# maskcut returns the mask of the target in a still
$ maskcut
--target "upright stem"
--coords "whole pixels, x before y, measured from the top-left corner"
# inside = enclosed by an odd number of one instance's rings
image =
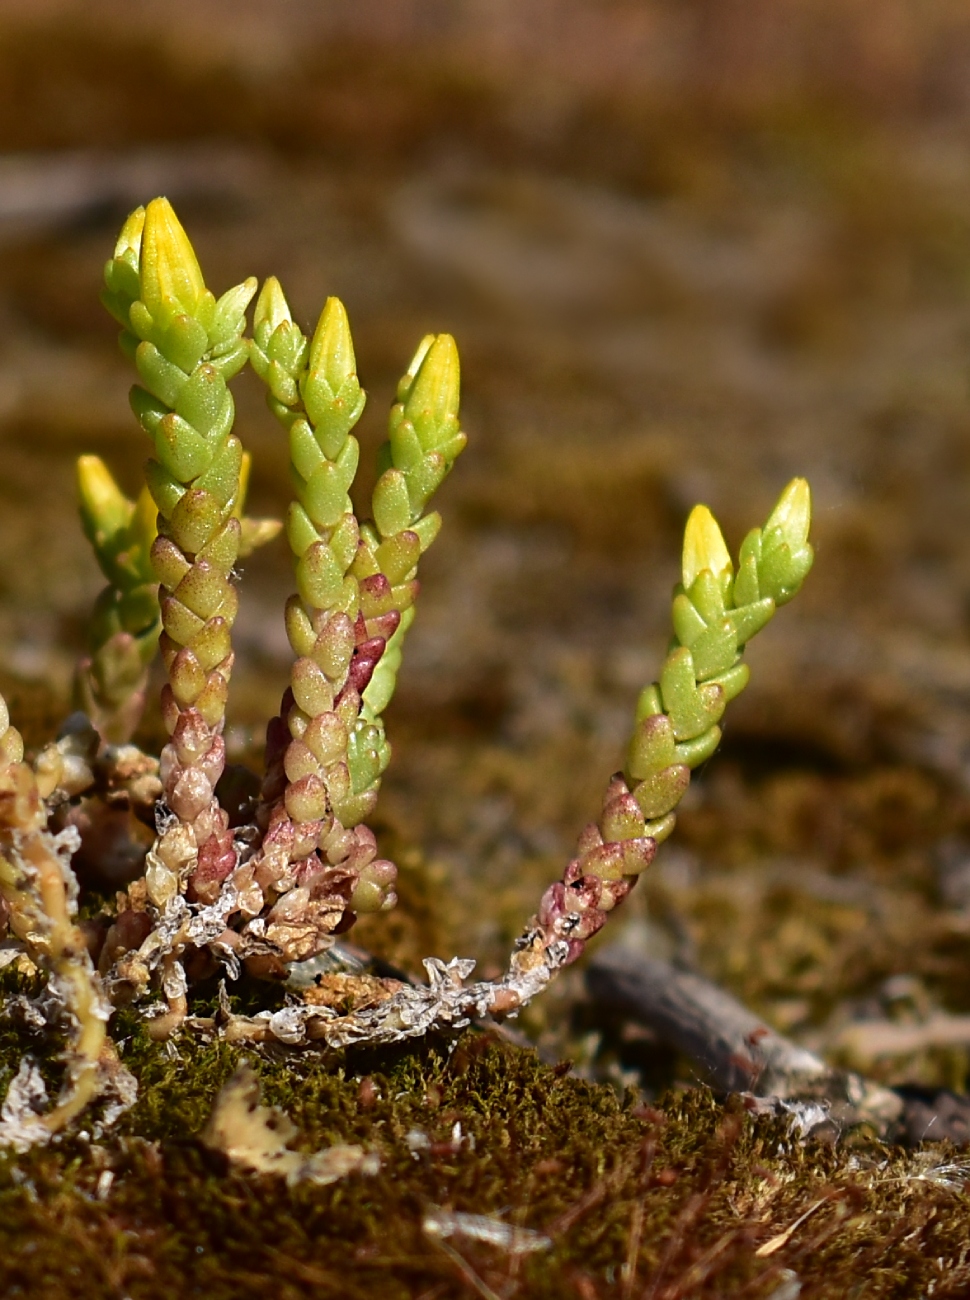
[[[162,752],[160,772],[170,818],[164,822],[146,868],[147,900],[162,914],[183,894],[202,902],[212,901],[237,863],[233,837],[214,791],[225,765],[224,714],[233,661],[231,631],[239,602],[231,575],[240,549],[241,444],[232,434],[234,407],[226,382],[246,363],[245,311],[257,285],[251,279],[216,300],[206,288],[193,248],[167,200],[158,198],[129,218],[107,270],[105,302],[122,325],[121,346],[133,359],[142,382],[131,390],[131,404],[156,453],[146,466],[147,485],[158,512],[158,535],[151,548],[151,563],[158,582],[162,632],[159,643],[169,679],[162,696],[163,717],[171,739]],[[170,1003],[179,1004],[183,991],[173,971],[164,983]]]

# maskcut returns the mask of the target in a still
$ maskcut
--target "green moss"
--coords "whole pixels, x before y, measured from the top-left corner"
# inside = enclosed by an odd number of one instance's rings
[[[903,1297],[924,1292],[957,1257],[970,1217],[967,1193],[927,1178],[926,1160],[873,1146],[852,1158],[824,1144],[800,1145],[780,1120],[751,1117],[737,1098],[722,1106],[705,1090],[673,1091],[653,1108],[539,1063],[535,1056],[470,1029],[456,1044],[430,1041],[411,1051],[360,1053],[334,1065],[278,1051],[271,1058],[221,1042],[205,1045],[185,1032],[172,1048],[155,1044],[122,1012],[114,1025],[124,1060],[140,1079],[140,1100],[106,1139],[67,1138],[50,1147],[0,1158],[0,1290],[6,1296],[152,1299],[176,1295],[238,1300],[259,1296],[442,1297],[469,1295],[607,1296],[636,1268],[626,1290],[633,1295],[652,1282],[664,1296],[771,1295],[785,1267],[796,1270],[807,1296],[855,1295]],[[308,1150],[345,1140],[380,1154],[380,1174],[288,1190],[282,1180],[241,1173],[197,1141],[217,1090],[243,1056],[258,1070],[267,1102],[284,1107],[299,1125]],[[439,1242],[422,1232],[422,1217],[433,1208],[487,1215],[549,1235],[552,1249],[517,1257],[461,1236]],[[778,1249],[762,1257],[755,1253],[815,1205],[812,1215]],[[5,1065],[27,1045],[5,1026],[0,1052]]]

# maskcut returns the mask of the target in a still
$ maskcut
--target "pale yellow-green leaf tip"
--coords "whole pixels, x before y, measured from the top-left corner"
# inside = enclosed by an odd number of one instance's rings
[[[335,297],[329,297],[322,311],[310,345],[309,362],[309,373],[321,375],[335,394],[347,379],[356,373],[356,363],[348,317],[342,301]]]
[[[811,520],[811,494],[808,482],[802,478],[795,478],[785,488],[765,526],[765,532],[773,528],[780,530],[792,552],[800,550],[807,541]]]
[[[77,476],[82,516],[91,530],[105,536],[111,536],[130,522],[133,508],[132,504],[121,491],[104,462],[97,455],[82,455],[77,461]]]
[[[271,337],[280,324],[292,322],[292,315],[280,283],[276,277],[271,276],[265,282],[259,294],[254,312],[254,328],[260,330],[265,328]]]
[[[143,302],[151,312],[163,307],[194,316],[205,292],[204,280],[193,247],[167,198],[156,198],[148,204],[145,214],[141,244],[139,269]]]
[[[732,561],[718,523],[707,506],[698,504],[692,511],[685,527],[682,563],[684,589],[689,591],[701,571],[708,570],[717,578],[732,571]]]
[[[238,488],[232,513],[235,518],[241,520],[243,516],[250,478],[252,463],[251,453],[243,450],[239,473]]]
[[[406,401],[417,374],[428,352],[435,341],[435,335],[430,333],[424,336],[418,346],[410,362],[407,370],[399,382],[397,392],[397,401],[402,402]]]
[[[142,488],[136,501],[132,518],[134,539],[137,546],[147,556],[157,535],[158,508],[147,487]]]
[[[114,253],[115,259],[124,259],[133,253],[136,263],[140,255],[141,244],[146,215],[144,207],[139,206],[127,218],[119,234]]]

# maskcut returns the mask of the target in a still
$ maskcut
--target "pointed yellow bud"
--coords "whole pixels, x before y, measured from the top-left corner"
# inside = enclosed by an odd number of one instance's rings
[[[447,333],[435,337],[422,356],[405,402],[406,415],[413,421],[429,414],[437,423],[458,413],[460,397],[460,367],[458,351],[453,337]]]
[[[322,376],[335,395],[346,380],[356,373],[356,364],[348,317],[342,302],[337,297],[329,297],[321,314],[310,345],[309,364],[309,374]]]
[[[122,228],[115,246],[114,255],[116,259],[126,260],[129,255],[133,257],[133,262],[137,264],[140,254],[142,236],[145,222],[145,207],[138,207],[127,218]]]
[[[257,300],[254,317],[254,329],[265,329],[270,337],[280,323],[292,323],[292,315],[279,281],[276,277],[269,277],[265,282]]]
[[[765,532],[774,528],[781,532],[791,551],[798,551],[806,544],[811,520],[811,495],[809,485],[804,478],[796,478],[791,481],[784,490],[765,526]]]
[[[166,198],[156,198],[149,203],[145,213],[139,268],[142,300],[153,315],[162,307],[192,316],[196,314],[205,289],[202,273],[192,246],[171,205]]]
[[[701,571],[707,569],[717,578],[732,571],[732,562],[719,526],[708,507],[704,505],[698,505],[692,510],[685,528],[682,563],[684,590],[689,591]]]
[[[77,469],[81,516],[85,532],[96,548],[129,524],[133,510],[132,503],[124,496],[101,458],[94,455],[85,455],[78,458]]]

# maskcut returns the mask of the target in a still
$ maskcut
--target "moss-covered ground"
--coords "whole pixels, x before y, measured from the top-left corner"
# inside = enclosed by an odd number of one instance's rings
[[[185,1295],[231,1300],[265,1296],[416,1297],[664,1297],[788,1295],[795,1275],[805,1297],[963,1295],[970,1280],[964,1261],[970,1216],[969,1174],[942,1149],[928,1157],[863,1144],[850,1154],[795,1140],[784,1121],[751,1117],[738,1099],[721,1105],[704,1089],[673,1090],[652,1106],[539,1063],[534,1054],[469,1030],[456,1044],[428,1043],[406,1053],[348,1059],[339,1069],[291,1056],[268,1060],[219,1043],[203,1047],[186,1035],[167,1049],[149,1043],[129,1017],[119,1021],[123,1057],[141,1081],[139,1102],[110,1135],[81,1134],[0,1162],[0,1288],[6,1297],[151,1300]],[[198,1141],[216,1093],[243,1055],[257,1068],[267,1101],[285,1108],[299,1125],[308,1149],[348,1140],[380,1155],[381,1172],[320,1187],[287,1188],[282,1179],[237,1171]],[[425,1215],[442,1210],[484,1215],[547,1236],[548,1248],[520,1253],[461,1235],[443,1237],[422,1230]],[[9,1031],[2,1040],[5,1065],[18,1047]]]
[[[424,954],[473,956],[493,975],[545,883],[558,875],[624,746],[633,701],[663,654],[681,527],[690,505],[705,499],[735,545],[796,473],[816,490],[818,561],[802,595],[752,647],[752,685],[731,712],[723,750],[692,786],[677,833],[622,910],[645,951],[690,962],[800,1042],[890,1083],[966,1090],[967,1043],[864,1058],[847,1030],[862,1018],[910,1026],[970,1012],[970,527],[970,429],[966,361],[970,298],[970,181],[961,6],[605,3],[591,25],[585,0],[549,0],[517,37],[501,6],[412,4],[352,7],[360,21],[325,27],[340,5],[219,5],[10,0],[0,15],[0,151],[28,155],[5,175],[0,244],[0,685],[31,745],[43,744],[68,707],[69,676],[100,581],[74,522],[73,458],[94,450],[135,490],[146,451],[125,404],[130,375],[97,298],[101,268],[126,207],[164,189],[179,207],[214,286],[278,273],[305,324],[330,292],[347,302],[369,405],[362,423],[364,489],[400,365],[425,329],[454,331],[462,352],[469,450],[441,495],[446,531],[432,552],[389,730],[396,752],[381,799],[382,845],[401,865],[402,907],[355,930],[361,944],[415,973]],[[320,1062],[181,1040],[152,1046],[127,1012],[111,1028],[142,1092],[115,1130],[0,1160],[0,1294],[33,1297],[327,1296],[644,1298],[958,1296],[970,1293],[970,1213],[960,1152],[888,1150],[860,1133],[834,1146],[798,1143],[781,1125],[703,1092],[693,1066],[588,1001],[575,968],[520,1020],[550,1063],[477,1031],[396,1055]],[[197,1140],[217,1090],[245,1055],[312,1148],[351,1139],[381,1156],[381,1173],[301,1189],[232,1169]],[[283,548],[253,557],[245,574],[228,742],[234,760],[254,761],[289,668],[278,605],[291,580]],[[289,495],[282,444],[254,383],[236,385],[240,435],[255,456],[253,511],[282,513]],[[550,1249],[516,1255],[466,1236],[434,1237],[421,1224],[434,1211],[483,1214],[548,1235]],[[57,1086],[56,1045],[34,1040],[13,1008],[0,1022],[0,1090],[28,1050]],[[90,189],[74,211],[62,210],[63,149]],[[653,31],[634,59],[638,13]],[[35,216],[14,219],[25,192]]]

